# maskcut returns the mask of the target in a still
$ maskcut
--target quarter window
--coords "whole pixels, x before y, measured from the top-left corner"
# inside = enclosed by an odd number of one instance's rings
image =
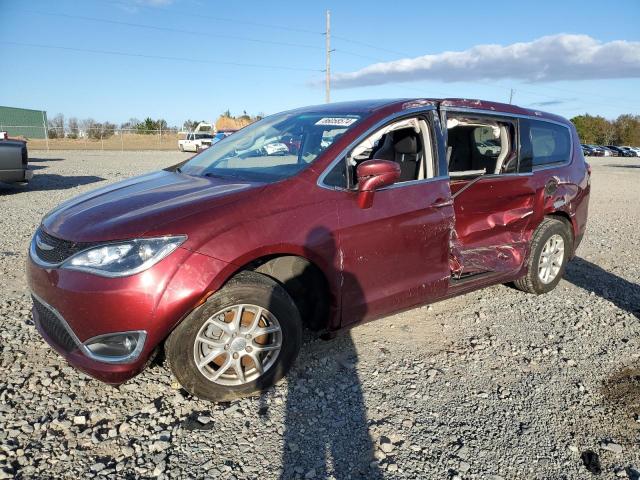
[[[534,167],[537,166],[567,162],[570,158],[571,144],[571,139],[568,128],[560,125],[545,122],[530,120],[530,137],[532,152],[532,163]]]

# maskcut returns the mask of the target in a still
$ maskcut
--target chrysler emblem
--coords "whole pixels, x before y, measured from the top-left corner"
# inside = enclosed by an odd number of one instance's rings
[[[39,235],[36,235],[35,241],[37,246],[40,250],[49,251],[54,249],[54,246],[52,246],[42,241]]]

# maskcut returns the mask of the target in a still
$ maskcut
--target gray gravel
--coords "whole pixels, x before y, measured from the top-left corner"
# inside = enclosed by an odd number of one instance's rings
[[[330,342],[308,339],[289,380],[260,397],[216,405],[194,399],[176,385],[165,367],[156,365],[117,389],[94,381],[67,366],[37,335],[30,320],[30,306],[23,270],[28,242],[42,215],[64,199],[115,180],[176,163],[186,156],[169,152],[119,153],[31,152],[37,176],[29,187],[0,187],[0,204],[3,217],[0,233],[0,371],[0,478],[367,478],[461,478],[470,479],[589,478],[601,470],[600,478],[640,478],[640,255],[640,161],[636,159],[595,159],[589,231],[559,288],[546,296],[533,297],[506,286],[498,286],[361,326]]]

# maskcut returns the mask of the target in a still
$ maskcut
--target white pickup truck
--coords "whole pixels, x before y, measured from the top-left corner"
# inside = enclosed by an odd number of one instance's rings
[[[201,122],[196,127],[193,132],[188,132],[185,139],[178,140],[178,147],[180,151],[185,151],[198,152],[211,146],[213,142],[214,134],[213,125],[211,124]]]

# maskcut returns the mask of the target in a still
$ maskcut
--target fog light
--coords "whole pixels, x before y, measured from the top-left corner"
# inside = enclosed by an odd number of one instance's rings
[[[143,347],[146,336],[146,332],[142,331],[133,331],[129,332],[123,332],[100,335],[87,340],[84,344],[84,351],[86,355],[95,360],[110,363],[124,363],[134,361],[139,355]]]

